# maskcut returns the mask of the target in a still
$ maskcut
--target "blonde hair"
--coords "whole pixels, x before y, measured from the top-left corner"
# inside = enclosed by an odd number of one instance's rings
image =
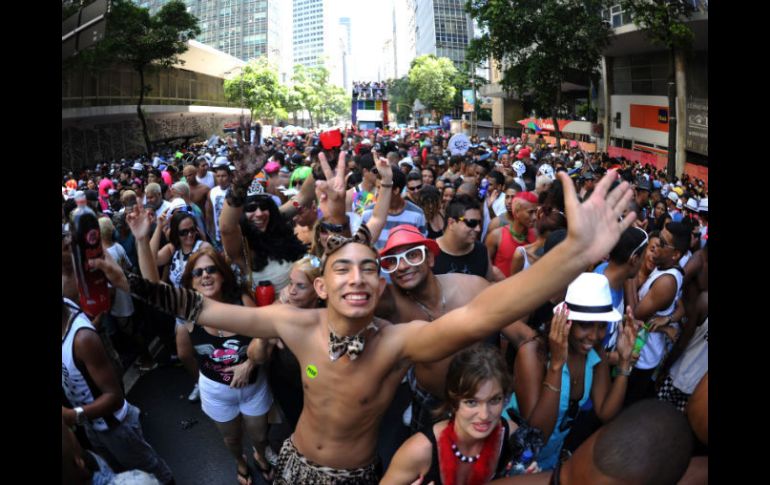
[[[100,231],[101,238],[104,240],[112,240],[112,235],[115,229],[113,223],[109,218],[105,217],[100,217],[98,220]]]
[[[322,270],[320,259],[316,256],[312,255],[308,255],[292,264],[291,270],[298,270],[304,273],[310,282],[312,283],[316,278],[321,276]]]

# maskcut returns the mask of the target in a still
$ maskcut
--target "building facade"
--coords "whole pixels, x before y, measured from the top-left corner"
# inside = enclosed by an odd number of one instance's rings
[[[604,52],[599,102],[599,117],[603,130],[600,145],[612,155],[651,162],[662,168],[668,155],[669,147],[669,121],[676,115],[676,175],[686,171],[701,177],[707,176],[708,158],[708,1],[692,0],[693,11],[686,23],[695,35],[692,48],[686,52],[677,50],[673,53],[663,47],[652,44],[643,32],[631,21],[630,16],[617,4],[602,13],[613,28],[612,42]],[[669,105],[669,92],[675,97],[675,109],[671,112]]]
[[[417,0],[415,13],[416,17],[416,55],[433,54],[437,56],[450,58],[458,69],[465,69],[465,52],[474,34],[473,23],[470,16],[464,9],[465,0]]]
[[[278,65],[285,54],[282,50],[283,43],[279,0],[185,0],[189,12],[198,18],[201,33],[196,40],[244,61],[264,56],[274,65]],[[134,0],[137,5],[150,9],[151,13],[157,12],[168,0]]]
[[[338,11],[339,3],[329,0],[293,0],[292,25],[292,40],[293,66],[298,64],[308,67],[323,65],[329,70],[329,82],[341,86],[345,85],[345,61],[350,62],[350,56],[343,50],[350,45],[350,21],[341,24]]]

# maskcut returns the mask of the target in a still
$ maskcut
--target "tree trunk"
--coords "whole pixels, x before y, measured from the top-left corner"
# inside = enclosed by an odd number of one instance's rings
[[[671,68],[668,86],[668,99],[669,103],[668,118],[669,123],[668,140],[667,174],[669,182],[673,182],[673,180],[676,175],[676,130],[677,124],[675,99],[676,101],[676,82],[674,54],[674,47],[671,50]]]
[[[686,122],[687,118],[686,107],[686,93],[687,89],[686,82],[686,65],[685,52],[681,49],[675,49],[675,56],[676,96],[676,115],[677,119],[676,138],[676,152],[675,165],[676,173],[682,175],[684,171],[686,160]]]
[[[137,106],[137,113],[141,123],[142,127],[142,131],[148,155],[151,156],[152,152],[152,145],[149,137],[147,125],[142,108],[144,97],[145,90],[144,75],[144,71],[141,67],[138,71],[140,79],[140,95],[139,100]]]
[[[561,135],[558,124],[558,108],[560,107],[561,99],[561,81],[557,82],[556,102],[554,107],[552,110],[552,116],[554,127],[554,133],[556,140],[556,149],[561,152],[561,145],[560,141]]]

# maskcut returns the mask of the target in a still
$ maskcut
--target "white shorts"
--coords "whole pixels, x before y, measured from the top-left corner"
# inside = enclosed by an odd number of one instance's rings
[[[273,401],[273,397],[268,384],[265,368],[260,366],[257,382],[241,388],[232,388],[227,385],[214,381],[199,373],[199,387],[202,409],[205,414],[215,421],[223,423],[231,421],[241,414],[248,416],[260,416],[268,413]]]

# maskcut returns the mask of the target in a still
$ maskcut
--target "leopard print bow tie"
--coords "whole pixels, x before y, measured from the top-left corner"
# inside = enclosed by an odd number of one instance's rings
[[[356,360],[363,350],[365,345],[365,338],[362,334],[371,328],[376,332],[379,328],[372,322],[354,336],[345,336],[341,337],[336,335],[330,328],[329,341],[329,357],[332,362],[336,361],[346,353],[351,360]]]

